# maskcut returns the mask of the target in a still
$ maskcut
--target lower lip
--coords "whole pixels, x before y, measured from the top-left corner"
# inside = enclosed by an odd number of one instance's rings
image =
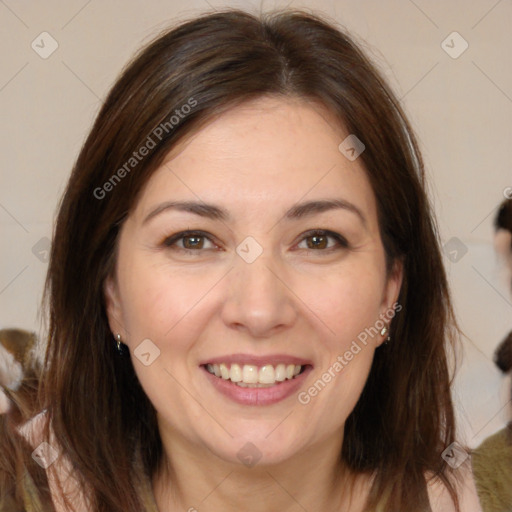
[[[207,371],[205,367],[201,367],[212,384],[220,393],[237,403],[245,405],[270,405],[282,401],[295,393],[302,385],[307,375],[312,369],[309,364],[301,374],[290,380],[286,380],[269,387],[256,387],[252,388],[248,387],[241,387],[227,379],[219,378]]]

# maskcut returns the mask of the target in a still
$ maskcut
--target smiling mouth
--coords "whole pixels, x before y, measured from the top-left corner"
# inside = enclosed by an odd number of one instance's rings
[[[275,366],[268,364],[261,366],[246,364],[245,365],[221,363],[219,364],[207,364],[202,366],[211,374],[221,379],[228,380],[241,387],[249,387],[253,388],[264,387],[271,387],[281,383],[287,380],[292,380],[303,372],[310,365],[280,364]]]

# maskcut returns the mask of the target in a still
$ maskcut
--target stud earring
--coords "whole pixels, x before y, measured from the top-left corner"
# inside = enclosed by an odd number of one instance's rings
[[[388,334],[387,338],[384,343],[385,345],[391,339],[388,333],[389,333],[389,329],[388,326],[385,326],[381,329],[380,333],[382,336],[386,336],[384,335]]]
[[[118,353],[120,356],[124,356],[125,353],[122,341],[121,340],[121,335],[118,333],[116,336],[116,349]]]

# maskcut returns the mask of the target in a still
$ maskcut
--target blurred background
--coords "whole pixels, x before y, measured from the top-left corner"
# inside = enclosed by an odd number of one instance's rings
[[[349,31],[377,64],[398,95],[418,135],[430,181],[430,196],[435,208],[458,320],[465,336],[455,384],[455,398],[461,430],[461,440],[473,447],[504,426],[511,415],[510,378],[504,378],[492,361],[494,349],[512,328],[512,296],[508,279],[493,250],[493,219],[504,196],[512,197],[512,2],[508,0],[321,0],[278,2],[267,1],[165,0],[136,1],[94,0],[40,1],[0,0],[0,109],[1,113],[0,136],[0,328],[20,327],[44,334],[40,305],[55,212],[73,164],[101,103],[117,76],[136,50],[169,26],[203,12],[233,6],[255,13],[288,6],[325,14]]]

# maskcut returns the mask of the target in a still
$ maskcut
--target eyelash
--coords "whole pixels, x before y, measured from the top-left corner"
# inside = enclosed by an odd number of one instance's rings
[[[194,236],[208,239],[212,243],[216,245],[211,236],[204,232],[200,231],[189,230],[180,232],[168,237],[162,242],[162,246],[173,250],[177,250],[184,253],[196,255],[206,249],[188,249],[175,246],[176,242],[185,238]],[[345,238],[339,234],[328,230],[316,229],[304,233],[299,243],[311,237],[318,236],[322,236],[336,240],[336,245],[325,249],[302,249],[311,252],[319,252],[330,253],[335,250],[351,248],[349,244]]]

